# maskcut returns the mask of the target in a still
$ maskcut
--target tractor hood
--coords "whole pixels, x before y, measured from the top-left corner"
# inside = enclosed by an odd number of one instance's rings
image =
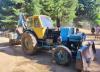
[[[72,41],[76,41],[74,42],[81,41],[82,40],[84,36],[83,33],[76,34],[75,32],[75,28],[71,27],[62,27],[60,30],[60,35],[62,39],[62,41],[69,41],[67,40]]]

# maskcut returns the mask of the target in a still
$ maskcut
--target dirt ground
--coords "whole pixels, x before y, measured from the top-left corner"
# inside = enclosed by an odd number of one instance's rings
[[[50,53],[46,52],[38,52],[36,55],[32,56],[28,56],[24,54],[21,48],[21,46],[14,46],[12,47],[8,45],[8,40],[9,42],[8,38],[2,37],[0,37],[0,72],[76,72],[75,69],[74,65],[68,66],[63,66],[57,65],[57,64],[52,62],[52,58]],[[100,65],[100,45],[96,45],[96,51],[97,49],[96,58],[97,58],[96,61],[95,61],[91,64],[90,71],[93,72],[100,72],[100,67],[99,69]]]
[[[20,46],[16,46],[10,47],[8,44],[8,40],[9,42],[8,38],[2,37],[0,37],[0,72],[63,72],[61,71],[66,72],[75,72],[75,70],[73,66],[67,66],[69,67],[63,66],[61,66],[56,64],[52,62],[52,58],[50,53],[46,52],[39,52],[35,55],[33,56],[29,56],[25,55],[21,49],[21,48]]]

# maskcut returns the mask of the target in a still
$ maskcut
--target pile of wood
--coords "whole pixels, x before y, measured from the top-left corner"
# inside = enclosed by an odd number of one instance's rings
[[[13,39],[9,39],[9,45],[17,45],[21,44],[21,41],[19,40]]]
[[[21,44],[21,41],[17,39],[17,33],[11,32],[11,34],[10,32],[8,36],[9,38],[9,44],[12,45],[17,45]]]

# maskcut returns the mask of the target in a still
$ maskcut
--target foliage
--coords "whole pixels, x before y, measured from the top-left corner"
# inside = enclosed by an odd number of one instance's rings
[[[79,17],[78,19],[79,21],[80,16],[88,20],[90,20],[94,22],[96,24],[100,24],[100,0],[0,0],[0,25],[5,25],[7,28],[10,24],[11,25],[17,24],[18,16],[20,12],[20,10],[24,10],[24,12],[31,16],[34,15],[39,15],[41,14],[50,16],[53,20],[53,21],[56,25],[56,20],[58,19],[60,20],[62,25],[66,25],[66,24],[74,22],[72,21],[74,20],[78,20],[76,19],[75,18],[77,14],[77,17]]]
[[[75,17],[75,12],[76,14],[75,10],[77,6],[77,2],[78,4],[77,0],[71,0],[73,1],[69,0],[41,0],[42,8],[42,14],[45,14],[51,16],[51,17],[53,20],[57,20],[57,18],[59,18],[59,21],[60,19],[62,24],[66,24],[71,21],[73,21],[73,20]]]
[[[29,0],[31,1],[27,0],[25,2],[25,8],[24,8],[28,15],[40,15],[41,13],[41,9],[40,0]]]
[[[78,13],[76,14],[81,15],[82,15],[85,16],[83,15],[87,16],[87,17],[92,19],[95,13],[96,7],[96,1],[94,0],[79,0],[79,7],[77,11]]]
[[[95,23],[99,25],[100,25],[100,13],[98,13],[97,15],[96,13]]]
[[[100,18],[97,17],[100,15],[100,0],[79,0],[79,8],[77,10],[77,14],[78,16],[82,16],[89,19],[96,24],[100,24],[100,20],[99,22]]]
[[[94,19],[96,24],[99,24],[100,26],[100,0],[96,0],[96,12],[95,19]]]
[[[24,0],[1,0],[0,9],[0,25],[2,25],[8,27],[8,25],[14,25],[17,23],[17,17],[19,13],[19,9],[15,6],[20,3],[24,3]],[[11,26],[11,27],[12,27],[13,26]]]

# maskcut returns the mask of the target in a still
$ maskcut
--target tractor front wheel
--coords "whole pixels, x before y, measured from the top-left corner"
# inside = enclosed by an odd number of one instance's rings
[[[22,34],[21,43],[22,47],[24,52],[25,53],[29,55],[31,55],[35,53],[36,53],[37,49],[36,44],[37,46],[37,41],[35,37],[32,33],[25,32]]]
[[[70,50],[66,47],[64,46],[59,46],[55,49],[54,54],[55,55],[53,55],[55,60],[57,64],[63,65],[67,65],[71,64],[71,58],[72,58]]]

